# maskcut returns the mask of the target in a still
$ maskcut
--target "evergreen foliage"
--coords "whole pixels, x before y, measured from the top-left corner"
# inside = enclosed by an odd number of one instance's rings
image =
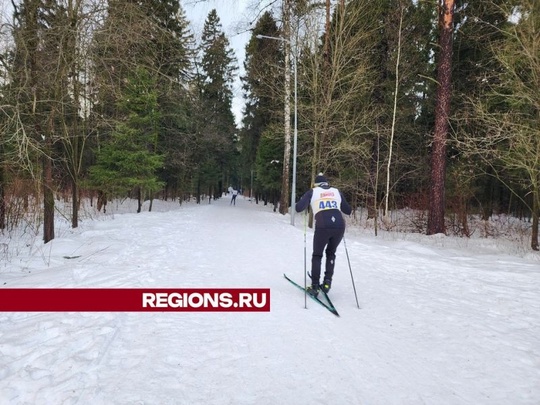
[[[118,109],[126,114],[126,122],[119,122],[110,137],[97,153],[97,162],[90,170],[91,184],[96,188],[106,193],[109,198],[126,196],[133,190],[141,191],[143,195],[151,195],[160,189],[164,184],[157,179],[157,171],[163,164],[163,156],[157,153],[157,145],[160,117],[157,100],[156,82],[146,70],[139,68],[134,76],[128,82],[124,98],[119,101]]]
[[[278,125],[282,123],[283,117],[283,79],[282,62],[283,58],[282,43],[279,41],[256,38],[260,35],[279,38],[281,34],[275,20],[270,12],[265,12],[257,22],[254,28],[250,39],[246,47],[246,58],[244,62],[246,73],[242,78],[245,102],[243,125],[240,135],[243,174],[246,179],[252,170],[256,173],[254,186],[260,192],[266,192],[279,193],[279,186],[274,183],[279,183],[279,170],[282,170],[282,163],[269,166],[269,161],[282,161],[283,147],[277,142],[277,150],[273,150],[273,156],[267,156],[268,152],[260,151],[266,147],[262,144],[263,135],[271,126],[275,130],[281,132]],[[270,182],[268,177],[273,178]]]
[[[237,68],[237,62],[228,40],[222,30],[220,20],[215,9],[210,11],[205,22],[202,35],[200,48],[201,68],[196,77],[199,102],[198,114],[195,120],[197,124],[197,144],[195,152],[197,164],[195,178],[198,190],[207,191],[209,195],[219,196],[237,174],[236,161],[238,152],[235,146],[237,139],[237,131],[234,116],[231,109],[233,94],[232,86]],[[236,188],[240,184],[231,184]]]

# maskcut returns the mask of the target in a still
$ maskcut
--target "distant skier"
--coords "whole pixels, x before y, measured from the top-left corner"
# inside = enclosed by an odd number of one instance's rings
[[[237,194],[238,196],[239,191],[235,189],[233,189],[232,192],[232,198],[230,204],[231,205],[235,205]]]
[[[342,193],[336,187],[330,187],[326,178],[321,172],[315,179],[314,187],[305,193],[296,205],[295,208],[297,212],[303,212],[310,204],[314,214],[315,224],[311,270],[312,285],[307,287],[307,292],[316,297],[320,289],[325,292],[329,291],[331,287],[332,279],[334,273],[336,250],[344,236],[345,228],[345,223],[342,213],[350,215],[352,210]],[[323,252],[326,246],[326,257],[325,270],[323,284],[320,285],[321,264]]]

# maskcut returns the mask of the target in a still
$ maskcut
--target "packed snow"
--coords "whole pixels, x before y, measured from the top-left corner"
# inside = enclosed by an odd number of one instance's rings
[[[134,213],[130,200],[109,205],[107,215],[88,209],[80,227],[72,231],[60,218],[56,239],[45,245],[37,238],[29,243],[25,237],[1,240],[0,287],[5,288],[31,287],[200,288],[271,288],[271,312],[162,312],[0,313],[0,404],[339,404],[540,405],[540,261],[536,254],[520,255],[499,251],[487,242],[465,245],[455,238],[381,234],[351,224],[338,251],[331,297],[342,317],[337,317],[313,301],[308,299],[284,279],[283,272],[303,285],[305,253],[310,264],[312,229],[306,227],[303,215],[296,215],[293,227],[289,215],[274,214],[272,207],[239,198],[233,207],[228,197],[202,204],[154,201],[153,212]],[[353,278],[360,307],[356,303]]]

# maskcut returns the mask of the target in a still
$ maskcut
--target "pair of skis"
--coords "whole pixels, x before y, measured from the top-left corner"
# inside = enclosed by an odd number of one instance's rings
[[[338,312],[329,297],[327,293],[321,290],[320,292],[324,298],[324,301],[319,298],[318,296],[316,297],[306,292],[305,288],[292,280],[285,274],[284,275],[285,279],[287,280],[293,285],[306,293],[309,297],[332,313],[338,317],[340,316]]]

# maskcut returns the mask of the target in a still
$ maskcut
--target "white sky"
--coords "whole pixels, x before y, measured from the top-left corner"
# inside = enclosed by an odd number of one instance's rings
[[[254,11],[250,9],[249,0],[185,0],[180,2],[191,25],[192,29],[197,39],[199,39],[207,16],[212,9],[216,9],[219,18],[220,18],[223,30],[229,40],[237,58],[239,70],[234,86],[233,112],[236,118],[237,125],[241,124],[243,106],[244,106],[243,96],[239,77],[244,73],[243,63],[245,56],[245,46],[251,34],[247,29],[250,22],[256,18]]]

